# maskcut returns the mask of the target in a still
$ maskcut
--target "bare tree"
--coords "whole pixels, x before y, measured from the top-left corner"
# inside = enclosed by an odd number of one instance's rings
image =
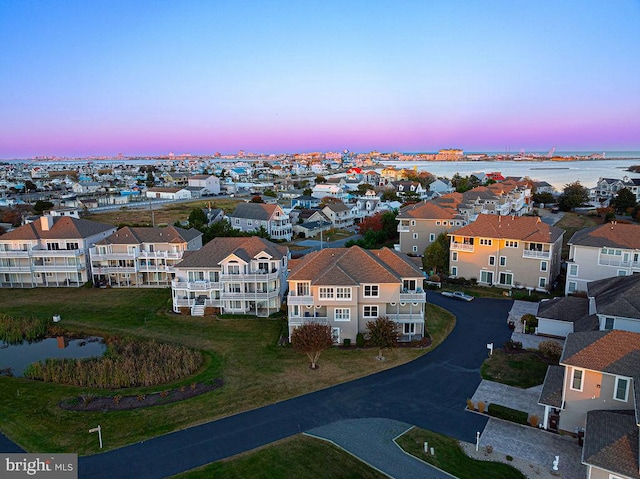
[[[322,352],[333,345],[333,340],[330,326],[314,322],[310,322],[302,325],[294,329],[291,335],[291,341],[294,350],[300,353],[306,354],[311,363],[311,369],[317,369],[317,360]]]
[[[378,317],[376,320],[367,322],[366,326],[368,331],[367,336],[369,343],[379,349],[378,359],[384,360],[383,350],[393,348],[396,346],[399,338],[399,334],[397,328],[397,324],[386,316]]]

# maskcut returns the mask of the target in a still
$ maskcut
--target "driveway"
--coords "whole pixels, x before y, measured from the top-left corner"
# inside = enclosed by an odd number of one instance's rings
[[[466,399],[471,397],[481,381],[479,367],[487,355],[486,343],[502,344],[509,339],[511,333],[505,320],[513,302],[499,299],[477,299],[470,303],[459,302],[429,291],[428,300],[449,310],[457,316],[457,325],[442,346],[410,363],[357,380],[159,437],[94,456],[81,457],[79,461],[80,476],[84,478],[162,478],[206,464],[318,427],[347,419],[372,418],[388,418],[451,436],[467,442],[474,442],[476,433],[483,430],[487,421],[485,417],[465,412]],[[109,431],[104,431],[106,440]]]

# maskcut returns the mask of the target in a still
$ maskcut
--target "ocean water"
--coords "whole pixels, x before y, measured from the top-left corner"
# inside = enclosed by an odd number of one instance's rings
[[[385,161],[383,164],[401,168],[413,169],[415,167],[419,171],[427,171],[438,177],[446,177],[450,178],[456,173],[465,176],[478,172],[499,172],[504,176],[528,177],[534,180],[546,181],[555,187],[557,191],[562,191],[564,185],[578,181],[584,186],[590,188],[595,186],[599,178],[622,178],[626,175],[630,178],[640,178],[640,174],[625,171],[631,166],[640,164],[640,153],[634,159],[616,159],[562,162],[550,161],[472,161],[438,162]]]

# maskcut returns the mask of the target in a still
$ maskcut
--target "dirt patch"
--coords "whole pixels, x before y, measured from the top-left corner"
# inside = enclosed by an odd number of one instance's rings
[[[59,405],[62,409],[77,411],[99,411],[104,412],[122,410],[129,410],[152,406],[169,404],[195,397],[222,387],[224,382],[220,379],[216,379],[209,383],[197,383],[190,386],[148,394],[143,394],[126,396],[118,395],[103,397],[94,397],[90,395],[85,395],[62,401]]]

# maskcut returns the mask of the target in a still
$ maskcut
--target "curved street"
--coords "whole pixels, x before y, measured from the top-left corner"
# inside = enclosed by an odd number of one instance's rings
[[[476,432],[484,429],[487,419],[475,414],[465,413],[466,399],[471,398],[481,380],[479,370],[481,363],[487,356],[487,343],[494,342],[497,348],[511,337],[505,320],[513,301],[494,299],[477,299],[468,303],[442,297],[439,293],[428,292],[429,302],[446,308],[458,317],[455,329],[440,347],[410,363],[350,382],[204,424],[104,453],[79,458],[80,477],[86,478],[162,478],[194,468],[321,426],[342,420],[373,417],[393,419],[454,437],[469,442],[474,442]]]

